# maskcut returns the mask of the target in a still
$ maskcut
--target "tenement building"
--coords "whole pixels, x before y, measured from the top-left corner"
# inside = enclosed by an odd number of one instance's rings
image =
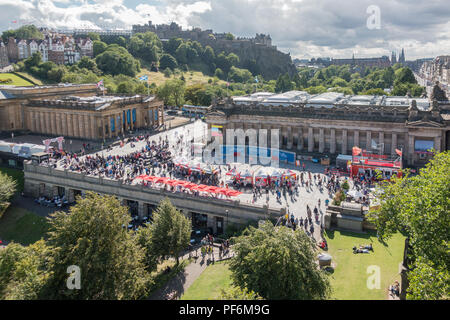
[[[60,136],[94,140],[116,137],[132,130],[136,129],[156,127],[162,125],[164,121],[163,103],[154,96],[146,96],[136,95],[131,97],[111,96],[98,95],[96,84],[85,84],[77,85],[67,84],[65,85],[30,87],[12,87],[0,86],[0,131],[20,131],[53,136]]]
[[[388,96],[356,95],[347,96],[341,93],[330,92],[313,95],[298,90],[279,94],[259,92],[248,96],[228,98],[214,103],[210,112],[206,118],[209,128],[213,125],[222,127],[224,144],[231,145],[238,143],[235,136],[235,141],[226,141],[225,129],[268,129],[268,139],[266,143],[270,147],[270,130],[280,129],[279,144],[280,149],[296,152],[297,158],[328,156],[332,158],[339,154],[351,155],[353,145],[374,153],[386,155],[396,155],[396,149],[401,150],[406,166],[423,166],[432,154],[428,151],[432,148],[441,151],[450,149],[450,102],[446,99],[441,101],[419,98]]]

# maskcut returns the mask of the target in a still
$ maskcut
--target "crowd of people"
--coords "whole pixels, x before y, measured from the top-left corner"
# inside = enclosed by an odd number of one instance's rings
[[[81,157],[75,155],[68,154],[62,157],[60,161],[62,168],[90,175],[114,179],[121,180],[125,183],[131,183],[136,176],[144,174],[151,174],[155,172],[155,168],[166,169],[172,156],[169,150],[167,141],[151,141],[149,136],[142,136],[127,139],[129,140],[125,143],[129,143],[132,149],[136,148],[135,143],[139,141],[146,141],[145,146],[135,151],[125,155],[110,155],[105,156],[99,152],[93,155],[88,155]],[[106,150],[107,153],[113,149],[109,146]],[[123,142],[120,147],[123,147]]]

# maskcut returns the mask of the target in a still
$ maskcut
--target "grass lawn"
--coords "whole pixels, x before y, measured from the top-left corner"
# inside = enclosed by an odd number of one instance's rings
[[[176,75],[172,75],[170,78],[166,78],[162,72],[150,72],[149,70],[142,68],[138,76],[144,75],[148,75],[148,83],[150,84],[154,83],[159,86],[167,81],[175,78],[179,79],[181,76],[181,74]],[[197,71],[192,71],[192,76],[190,71],[183,73],[186,80],[186,86],[188,86],[199,83],[207,84],[209,79],[215,80],[212,77],[205,75],[201,72]],[[227,82],[220,80],[219,79],[218,84],[223,84]]]
[[[0,84],[2,85],[21,86],[33,86],[33,84],[13,74],[9,73],[0,73],[0,78],[1,80],[10,79],[13,81],[10,83]]]
[[[43,82],[40,80],[39,80],[31,75],[25,72],[16,72],[16,73],[21,75],[25,77],[31,81],[32,81],[38,85],[43,85]]]
[[[178,267],[175,260],[166,260],[159,264],[158,264],[156,272],[155,270],[151,275],[154,280],[154,283],[150,289],[148,296],[152,296],[156,291],[162,287],[171,279],[175,277],[178,273],[183,271],[190,262],[190,259],[180,260]],[[171,271],[168,273],[164,272],[167,267],[171,267]]]
[[[231,273],[226,262],[218,262],[208,266],[190,287],[189,287],[181,298],[181,300],[208,300],[206,299],[214,300],[218,299],[220,295],[221,289],[225,289],[231,286]]]
[[[331,277],[331,282],[333,290],[332,299],[346,300],[350,299],[363,300],[383,300],[388,298],[388,287],[396,280],[400,280],[399,271],[399,263],[403,260],[404,241],[404,237],[399,233],[393,236],[385,245],[378,241],[375,231],[367,234],[362,234],[340,231],[334,231],[330,232],[326,232],[326,236],[329,249],[328,253],[332,256],[334,265],[334,271]],[[367,279],[373,272],[367,273],[367,268],[372,265],[380,267],[380,289],[368,289],[367,284]],[[355,246],[363,245],[371,243],[375,251],[368,254],[353,254],[352,248]]]
[[[403,259],[404,237],[400,234],[396,234],[384,245],[378,241],[375,232],[362,234],[339,231],[326,232],[329,249],[328,253],[332,256],[335,269],[331,275],[332,294],[331,299],[346,300],[384,300],[388,298],[388,287],[396,280],[400,280],[399,271],[399,264]],[[183,300],[195,300],[218,299],[221,290],[231,286],[231,273],[226,262],[209,265],[196,281],[192,284],[181,298]],[[367,279],[374,273],[367,273],[367,267],[373,265],[380,267],[380,289],[367,289]],[[375,251],[368,254],[353,254],[352,247],[371,243]]]
[[[0,172],[4,174],[6,174],[12,177],[17,183],[17,192],[22,192],[24,187],[24,174],[23,170],[16,169],[10,168],[0,167]]]
[[[24,245],[28,245],[44,237],[48,229],[48,225],[46,219],[19,207],[10,206],[0,219],[0,239],[10,242],[11,241]]]

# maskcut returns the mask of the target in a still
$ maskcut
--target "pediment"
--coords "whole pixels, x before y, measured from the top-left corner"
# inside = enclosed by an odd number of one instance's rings
[[[423,120],[419,120],[417,121],[407,122],[406,125],[410,127],[443,127],[443,125],[437,122],[429,120],[425,121]]]

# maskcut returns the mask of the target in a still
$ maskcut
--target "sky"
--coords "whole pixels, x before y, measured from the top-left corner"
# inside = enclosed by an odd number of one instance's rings
[[[184,28],[199,27],[203,29],[211,29],[215,32],[229,32],[242,37],[251,37],[258,33],[270,34],[274,45],[283,52],[290,53],[292,58],[308,59],[315,57],[350,58],[353,54],[357,57],[378,57],[384,55],[390,56],[392,51],[400,52],[404,47],[407,60],[450,54],[450,0],[261,0],[121,0],[0,0],[0,30],[14,29],[24,24],[32,24],[57,28],[91,28],[130,29],[132,24],[143,24],[150,20],[155,24],[169,23],[175,21]]]

